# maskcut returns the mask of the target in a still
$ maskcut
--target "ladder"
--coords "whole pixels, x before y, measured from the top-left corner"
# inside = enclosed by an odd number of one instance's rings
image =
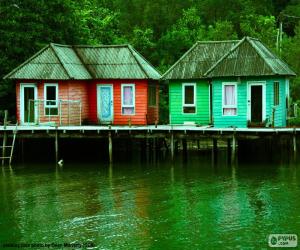
[[[17,123],[14,132],[13,130],[12,143],[9,145],[7,145],[7,141],[8,137],[7,135],[7,131],[4,130],[3,141],[2,146],[0,146],[1,149],[2,147],[2,156],[0,158],[2,161],[2,166],[4,166],[6,160],[10,161],[9,162],[9,166],[11,166],[13,155],[15,144],[17,132]],[[10,151],[8,155],[6,149],[10,149]]]
[[[2,150],[2,155],[0,158],[2,161],[2,166],[4,166],[6,160],[9,160],[9,166],[11,166],[13,155],[15,143],[17,131],[17,122],[16,125],[15,129],[13,132],[13,136],[12,143],[11,145],[7,145],[7,141],[8,137],[7,130],[6,131],[7,123],[8,112],[9,111],[5,110],[4,117],[4,121],[3,126],[4,130],[3,135],[3,142],[1,147],[0,145],[0,147]],[[10,152],[9,156],[7,156],[6,149],[9,148],[10,148]]]

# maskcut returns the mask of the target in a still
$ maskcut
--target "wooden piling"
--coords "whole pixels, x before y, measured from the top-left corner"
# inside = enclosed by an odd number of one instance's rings
[[[3,138],[2,153],[2,166],[4,166],[5,162],[6,153],[7,137],[7,133],[6,128],[7,124],[8,112],[9,111],[5,110],[4,117],[4,131]]]
[[[213,167],[217,162],[218,145],[217,140],[218,139],[214,138],[212,140],[212,161]]]
[[[171,156],[172,162],[174,159],[174,135],[172,131],[171,133],[170,144]]]
[[[231,164],[234,164],[236,159],[236,137],[235,132],[232,137],[232,141],[231,156]]]
[[[232,151],[231,146],[231,139],[227,139],[227,161],[230,165],[231,161],[231,149]]]
[[[183,161],[186,162],[187,160],[187,140],[186,139],[182,139],[182,143],[183,155]]]
[[[55,156],[56,164],[58,164],[59,158],[59,151],[58,136],[58,131],[56,128],[55,135]]]
[[[108,141],[109,147],[108,145],[109,153],[109,162],[112,163],[113,161],[113,154],[112,150],[113,150],[112,146],[113,148],[112,143],[112,139],[111,132],[109,132],[108,135]]]
[[[296,160],[297,152],[297,147],[296,134],[296,130],[294,127],[293,136],[293,156],[294,160]]]

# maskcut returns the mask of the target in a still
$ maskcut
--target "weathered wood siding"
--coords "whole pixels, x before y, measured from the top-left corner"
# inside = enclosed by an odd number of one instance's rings
[[[157,81],[156,84],[156,99],[157,101],[156,106],[150,106],[148,103],[147,119],[147,123],[149,124],[153,124],[157,121],[158,123],[159,119],[159,86]],[[148,90],[149,92],[149,87]]]
[[[170,124],[182,124],[185,122],[195,122],[196,124],[205,125],[209,124],[210,120],[210,116],[209,83],[203,80],[193,81],[188,81],[182,80],[180,81],[170,81],[169,86],[169,97],[170,119]],[[182,83],[196,83],[196,114],[187,114],[183,113],[183,104],[182,87]]]
[[[90,83],[88,87],[89,91],[89,107],[90,105],[89,120],[93,123],[98,123],[97,98],[97,85],[102,84],[113,84],[113,103],[114,117],[113,124],[118,125],[128,125],[129,119],[131,120],[131,124],[136,125],[142,125],[146,124],[146,117],[148,110],[148,84],[147,80],[97,80],[99,81],[94,81]],[[121,104],[121,84],[135,84],[135,115],[122,115]]]
[[[266,87],[265,88],[266,94],[265,92],[266,114],[266,119],[272,120],[272,109],[274,105],[274,81],[278,81],[280,86],[279,91],[279,104],[276,108],[275,115],[275,119],[274,125],[278,127],[286,126],[286,97],[289,93],[286,93],[286,78],[276,78],[264,77],[262,78],[243,78],[239,83],[237,78],[213,80],[212,86],[213,112],[213,123],[214,127],[220,128],[227,127],[241,127],[239,128],[247,127],[248,122],[248,118],[247,113],[249,108],[248,103],[248,86],[249,82],[264,82]],[[222,109],[222,85],[227,82],[237,82],[237,116],[223,116]]]
[[[20,111],[20,84],[25,84],[27,83],[36,84],[37,88],[37,95],[39,100],[44,100],[45,96],[44,89],[44,85],[48,83],[58,83],[58,100],[80,100],[82,107],[81,112],[81,116],[83,121],[89,119],[89,105],[88,100],[87,81],[80,81],[76,80],[70,81],[43,81],[23,80],[16,83],[16,102],[17,104],[16,109],[17,119],[19,123],[21,122]],[[40,123],[49,121],[58,123],[59,125],[60,121],[59,115],[50,117],[45,115],[44,106],[42,102],[39,106],[38,115],[39,113],[39,119]],[[69,120],[68,113],[68,107],[66,104],[62,106],[62,118],[61,120],[62,124],[68,124]],[[70,113],[70,121],[77,122],[79,118],[79,110],[76,104],[76,109],[73,109],[73,111],[77,113],[72,114],[72,109]]]

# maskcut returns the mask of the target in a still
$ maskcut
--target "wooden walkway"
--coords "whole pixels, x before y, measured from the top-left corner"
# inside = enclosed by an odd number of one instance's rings
[[[295,155],[297,150],[297,138],[300,133],[300,128],[217,128],[206,126],[180,125],[168,125],[128,126],[61,126],[57,127],[53,126],[21,126],[17,127],[17,138],[22,139],[53,138],[54,142],[57,162],[59,153],[59,139],[68,138],[72,139],[81,138],[106,138],[108,141],[108,148],[109,158],[112,163],[112,151],[114,139],[123,138],[132,138],[149,140],[164,139],[168,140],[172,159],[174,158],[175,140],[182,140],[183,150],[185,150],[187,140],[200,140],[204,138],[212,139],[214,148],[217,147],[217,140],[227,141],[228,148],[231,152],[231,159],[235,159],[238,140],[265,139],[269,138],[279,140],[286,138],[291,141],[292,148]],[[0,126],[0,138],[12,137],[16,126],[8,126]]]

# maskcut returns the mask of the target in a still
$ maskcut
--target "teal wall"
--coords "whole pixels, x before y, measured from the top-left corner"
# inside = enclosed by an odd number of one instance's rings
[[[208,125],[210,121],[209,90],[209,85],[208,81],[187,81],[184,80],[180,81],[169,81],[169,104],[170,112],[170,124],[182,124],[187,121],[202,125]],[[182,104],[183,103],[182,96],[182,83],[196,83],[196,114],[184,114]]]
[[[222,83],[227,82],[237,82],[237,78],[225,79],[227,80],[221,79],[213,80],[212,85],[213,111],[213,121],[214,127],[221,127],[219,128],[228,127],[247,127],[247,114],[248,102],[247,98],[248,84],[249,81],[261,81],[265,82],[266,86],[266,119],[272,119],[272,108],[274,105],[274,90],[273,85],[274,81],[279,81],[279,104],[276,108],[275,115],[275,121],[274,125],[277,127],[281,127],[286,126],[286,78],[274,78],[264,77],[262,78],[246,78],[242,79],[237,85],[237,94],[238,98],[237,109],[237,116],[222,116]]]

